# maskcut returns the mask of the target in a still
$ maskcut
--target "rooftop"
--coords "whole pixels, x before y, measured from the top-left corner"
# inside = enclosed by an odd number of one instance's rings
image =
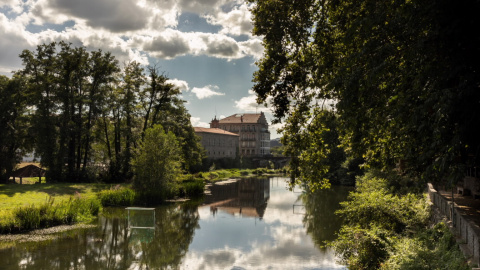
[[[263,112],[261,113],[251,113],[235,114],[222,119],[219,122],[223,124],[234,123],[257,123],[261,122],[259,121],[262,117],[265,118]]]
[[[208,133],[221,134],[225,135],[236,136],[238,137],[240,135],[230,132],[221,129],[215,128],[208,128],[198,127],[194,127],[195,132],[198,133]]]

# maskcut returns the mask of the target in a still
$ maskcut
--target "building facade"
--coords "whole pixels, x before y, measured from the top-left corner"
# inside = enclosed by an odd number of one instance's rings
[[[263,156],[270,155],[270,133],[268,129],[268,123],[263,112],[259,114],[255,113],[235,114],[219,120],[215,117],[210,124],[210,128],[216,128],[239,135],[239,154],[242,156]]]
[[[239,140],[239,135],[231,132],[216,128],[210,128],[194,127],[195,134],[201,137],[201,143],[205,150],[208,158],[216,159],[223,158],[235,158],[237,155]]]

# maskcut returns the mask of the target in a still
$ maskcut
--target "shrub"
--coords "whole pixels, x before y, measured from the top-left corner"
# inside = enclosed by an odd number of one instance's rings
[[[120,189],[115,189],[105,190],[101,191],[98,196],[99,196],[101,203],[104,206],[132,206],[135,202],[136,198],[136,194],[135,191],[129,188],[118,188]]]
[[[144,140],[140,143],[135,156],[132,162],[134,168],[135,176],[133,186],[139,197],[138,198],[144,203],[152,203],[164,200],[168,198],[172,198],[176,193],[176,182],[181,173],[181,149],[175,136],[172,132],[165,133],[161,125],[157,125],[146,130]]]
[[[205,184],[203,180],[195,180],[193,181],[186,181],[182,183],[181,182],[179,194],[181,196],[194,197],[203,195]]]
[[[444,223],[440,223],[431,228],[426,230],[411,238],[402,238],[396,241],[388,260],[382,265],[382,269],[430,269],[439,269],[466,270],[471,268],[466,261],[463,254],[459,249],[452,234],[448,228]]]
[[[388,248],[390,244],[390,235],[388,231],[378,227],[374,227],[367,229],[363,229],[358,226],[343,226],[339,234],[339,238],[334,242],[333,246],[337,254],[340,255],[341,262],[348,265],[348,269],[352,270],[361,269],[377,269],[380,265],[388,256]]]

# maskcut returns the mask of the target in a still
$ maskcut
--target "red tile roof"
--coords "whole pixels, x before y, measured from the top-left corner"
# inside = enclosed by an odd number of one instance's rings
[[[198,133],[209,133],[220,134],[234,136],[238,136],[240,135],[230,132],[220,129],[216,128],[208,128],[198,127],[194,127],[195,132]]]

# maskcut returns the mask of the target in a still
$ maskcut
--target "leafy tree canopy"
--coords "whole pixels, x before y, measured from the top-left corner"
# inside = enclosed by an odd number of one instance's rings
[[[271,96],[277,123],[286,117],[292,135],[312,124],[312,108],[331,100],[338,116],[343,143],[348,151],[356,157],[363,157],[370,166],[387,167],[400,160],[405,161],[409,171],[437,177],[448,175],[452,181],[461,178],[465,167],[479,164],[480,144],[478,138],[480,118],[479,64],[480,57],[479,36],[472,32],[480,19],[474,12],[480,8],[480,2],[472,0],[458,2],[448,1],[420,1],[416,0],[400,1],[306,0],[290,1],[268,0],[250,0],[254,5],[252,9],[254,24],[254,34],[264,37],[265,56],[257,62],[259,69],[254,75],[254,90],[257,94],[259,102],[264,102]]]

